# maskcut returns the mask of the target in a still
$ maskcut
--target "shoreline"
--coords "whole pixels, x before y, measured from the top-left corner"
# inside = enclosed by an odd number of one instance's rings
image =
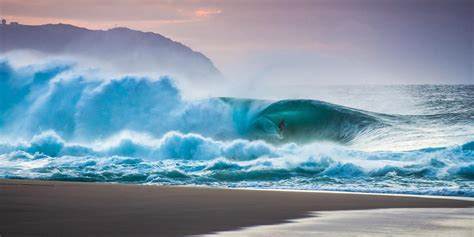
[[[380,192],[380,193],[375,192],[371,193],[370,192],[344,191],[320,190],[309,190],[287,189],[276,189],[270,188],[272,189],[260,188],[234,188],[218,187],[214,188],[221,189],[246,190],[263,191],[286,192],[292,192],[315,193],[319,193],[340,194],[344,194],[365,195],[388,196],[414,197],[417,198],[429,198],[440,199],[459,200],[470,201],[474,202],[474,197],[460,196],[454,196],[430,195],[417,194],[395,193],[384,193]],[[200,189],[200,187],[205,188],[213,188],[215,187],[209,186],[210,187],[204,186],[194,186]],[[195,187],[193,186],[181,186],[177,185],[176,187]]]
[[[142,185],[126,184],[93,183],[0,179],[0,217],[0,236],[26,236],[35,234],[53,236],[111,236],[128,236],[132,235],[147,236],[174,236],[210,234],[218,232],[236,230],[247,227],[265,225],[276,225],[311,216],[313,212],[324,211],[365,210],[395,208],[463,208],[474,207],[474,199],[462,197],[384,194],[302,190],[279,190],[205,187]]]

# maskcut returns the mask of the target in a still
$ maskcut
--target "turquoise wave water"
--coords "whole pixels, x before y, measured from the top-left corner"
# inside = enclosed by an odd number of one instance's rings
[[[0,65],[0,178],[6,178],[149,184],[208,185],[228,187],[274,188],[404,193],[474,196],[474,86],[458,86],[418,87],[417,94],[432,94],[419,100],[420,113],[411,115],[392,114],[368,111],[316,100],[284,100],[278,101],[226,98],[191,100],[184,98],[172,79],[165,77],[158,79],[131,77],[109,79],[75,69],[73,65],[61,63],[48,63],[15,68],[5,59]],[[412,86],[405,89],[413,92]]]
[[[31,142],[16,146],[8,145],[1,145],[0,164],[3,178],[27,178],[31,179],[150,184],[211,185],[215,186],[331,190],[402,193],[468,196],[474,196],[474,162],[474,141],[460,146],[424,149],[402,152],[363,152],[332,145],[314,144],[299,146],[295,144],[276,146],[260,141],[235,140],[228,142],[217,141],[194,134],[182,134],[172,132],[157,140],[140,140],[129,135],[105,147],[95,148],[66,143],[53,133],[43,134],[34,138]]]
[[[274,143],[286,143],[290,142],[303,143],[307,143],[324,140],[328,140],[340,143],[347,143],[363,132],[383,126],[382,122],[368,112],[361,111],[321,101],[311,100],[285,100],[274,102],[269,102],[254,100],[247,100],[227,98],[222,99],[231,106],[234,112],[234,121],[239,127],[240,133],[251,139],[260,139]],[[280,124],[285,127],[279,127]]]

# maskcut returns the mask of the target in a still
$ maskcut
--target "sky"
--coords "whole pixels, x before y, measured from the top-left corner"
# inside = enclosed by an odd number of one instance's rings
[[[298,86],[356,84],[474,84],[474,51],[473,47],[474,33],[474,1],[468,0],[316,0],[137,0],[29,0],[0,0],[0,17],[26,24],[66,23],[93,29],[109,29],[117,26],[159,33],[203,53],[210,58],[229,80],[246,82],[255,86]]]

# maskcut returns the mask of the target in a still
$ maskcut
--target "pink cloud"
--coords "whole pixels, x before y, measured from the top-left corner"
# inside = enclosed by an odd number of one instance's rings
[[[208,17],[212,15],[222,14],[222,10],[218,9],[202,9],[202,8],[194,11],[194,15],[198,17]]]

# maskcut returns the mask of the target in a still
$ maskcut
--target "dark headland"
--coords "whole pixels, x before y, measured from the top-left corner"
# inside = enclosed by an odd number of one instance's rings
[[[222,74],[208,57],[180,43],[157,33],[138,31],[122,27],[105,30],[93,30],[65,24],[27,25],[17,24],[0,24],[0,54],[17,50],[29,50],[43,53],[48,55],[69,56],[78,57],[96,62],[111,64],[114,67],[129,72],[147,72],[151,71],[162,75],[177,76],[195,80],[204,79],[222,79]]]

